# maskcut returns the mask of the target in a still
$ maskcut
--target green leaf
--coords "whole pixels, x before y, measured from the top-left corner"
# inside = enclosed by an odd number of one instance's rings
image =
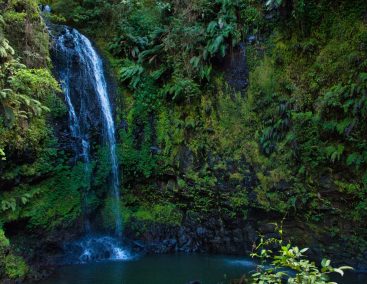
[[[334,272],[336,272],[340,274],[342,277],[344,275],[344,271],[338,268],[334,268]]]
[[[354,270],[354,268],[350,266],[340,266],[339,269],[344,270]]]
[[[321,266],[324,267],[328,267],[330,265],[331,261],[327,259],[323,259],[321,263]]]

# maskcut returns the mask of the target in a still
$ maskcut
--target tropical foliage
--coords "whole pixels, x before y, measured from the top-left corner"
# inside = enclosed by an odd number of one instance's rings
[[[29,269],[13,250],[6,237],[9,228],[21,226],[19,233],[21,239],[64,231],[78,226],[82,214],[81,193],[87,188],[81,163],[75,163],[58,131],[66,124],[67,112],[58,84],[52,76],[49,52],[49,36],[39,10],[39,2],[51,4],[54,14],[47,19],[61,21],[80,29],[94,40],[109,62],[118,82],[119,94],[115,99],[119,159],[123,173],[123,198],[121,202],[125,225],[143,233],[149,224],[182,225],[188,216],[195,216],[196,222],[204,224],[208,218],[218,219],[224,227],[234,221],[241,223],[254,216],[265,216],[273,221],[287,214],[288,228],[303,247],[329,236],[335,237],[335,243],[320,242],[325,253],[340,251],[363,260],[367,247],[365,222],[367,215],[367,143],[366,139],[367,97],[367,54],[366,1],[298,0],[241,1],[219,0],[114,1],[66,0],[41,1],[31,0],[0,1],[0,228],[0,244],[7,254],[0,254],[0,277],[21,278]],[[321,269],[303,256],[306,251],[275,240],[280,252],[267,250],[267,241],[261,242],[259,256],[272,261],[275,266],[289,267],[297,271],[297,277],[287,276],[295,282],[324,283],[326,272],[339,271],[324,260]],[[95,155],[91,164],[92,175],[88,207],[102,229],[111,229],[111,202],[106,196],[109,169],[106,149],[93,140]],[[235,92],[228,82],[228,65],[233,65],[240,46],[245,46],[249,77],[248,89]],[[277,270],[263,268],[253,280],[278,283],[284,275]],[[313,234],[305,236],[298,232],[299,225]]]

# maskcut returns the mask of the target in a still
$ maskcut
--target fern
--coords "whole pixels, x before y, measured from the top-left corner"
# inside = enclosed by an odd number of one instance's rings
[[[149,63],[153,63],[152,62],[158,55],[161,50],[162,52],[163,46],[162,44],[159,44],[150,49],[144,51],[139,54],[139,63],[141,63],[146,60],[148,59]]]
[[[358,169],[360,168],[363,163],[367,162],[364,158],[360,153],[353,152],[352,154],[348,155],[346,162],[348,166],[354,166]]]
[[[172,100],[176,101],[179,100],[185,99],[189,100],[194,97],[198,96],[200,93],[199,85],[192,80],[190,79],[175,77],[171,82],[167,84],[163,87],[162,92],[165,96],[166,95],[168,94],[172,96]]]
[[[339,161],[340,161],[341,157],[344,152],[345,146],[341,144],[339,144],[337,145],[329,146],[325,148],[326,154],[332,162]]]
[[[10,56],[14,55],[14,50],[10,45],[8,40],[4,38],[2,40],[0,37],[0,58],[8,58]]]
[[[5,24],[5,22],[1,14],[0,16],[0,59],[7,59],[8,58],[14,55],[14,49],[10,46],[9,42],[4,36],[3,27]],[[1,60],[0,61],[1,63]]]
[[[144,71],[144,69],[140,64],[136,64],[132,62],[129,62],[130,65],[121,68],[119,73],[121,82],[122,81],[130,81],[129,86],[134,89],[136,89],[139,84],[140,82],[141,84],[141,76]]]
[[[151,78],[156,81],[157,80],[167,71],[167,68],[163,67],[161,67],[161,68],[150,73]]]
[[[1,203],[1,209],[2,211],[6,211],[10,209],[13,211],[17,210],[16,209],[16,200],[15,198],[11,198],[7,200],[2,200]]]

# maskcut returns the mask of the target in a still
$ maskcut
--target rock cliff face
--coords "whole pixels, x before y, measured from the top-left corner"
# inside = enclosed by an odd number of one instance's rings
[[[221,67],[225,72],[224,78],[227,82],[235,91],[240,92],[244,92],[248,84],[248,70],[246,54],[246,44],[242,41],[230,54],[220,61]]]
[[[251,250],[253,242],[257,240],[257,234],[253,226],[248,222],[241,220],[236,221],[230,224],[226,224],[215,215],[203,221],[199,221],[188,216],[181,226],[173,226],[158,224],[134,224],[134,226],[145,226],[147,232],[137,235],[133,229],[128,227],[125,232],[127,237],[132,240],[133,249],[140,251],[141,250],[150,253],[163,253],[186,252],[184,253],[194,252],[222,254],[234,254],[243,255],[248,254]]]

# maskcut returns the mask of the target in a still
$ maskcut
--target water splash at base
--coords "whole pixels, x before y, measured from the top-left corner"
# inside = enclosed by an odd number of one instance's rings
[[[102,261],[125,261],[133,259],[134,257],[128,250],[124,248],[119,241],[114,238],[108,236],[104,236],[100,237],[95,236],[93,237],[87,237],[80,240],[67,245],[66,249],[68,252],[69,257],[67,262],[78,263],[86,263]]]

